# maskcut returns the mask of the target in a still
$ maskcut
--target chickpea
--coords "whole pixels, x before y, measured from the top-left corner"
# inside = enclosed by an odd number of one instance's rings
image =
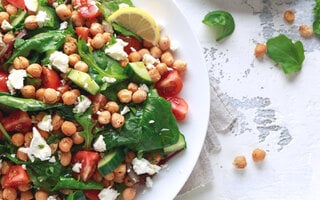
[[[71,136],[74,144],[82,144],[84,141],[84,137],[79,134],[79,132],[77,132]]]
[[[36,16],[34,15],[30,15],[26,17],[24,23],[25,28],[29,30],[34,30],[38,28],[38,24],[36,20]]]
[[[167,51],[162,54],[160,59],[162,60],[160,61],[164,63],[168,66],[172,66],[174,62],[174,59],[172,53],[169,51]]]
[[[141,55],[142,59],[145,54],[150,54],[150,51],[148,49],[144,48],[141,49],[137,52]]]
[[[14,41],[15,37],[12,33],[6,33],[3,37],[3,42],[7,44],[8,44]]]
[[[129,59],[127,58],[124,59],[119,61],[120,64],[123,68],[127,66],[126,65],[129,63]]]
[[[161,78],[161,76],[159,72],[156,68],[154,68],[148,71],[148,72],[150,76],[151,79],[154,83],[159,81]]]
[[[49,133],[46,131],[39,129],[39,132],[41,136],[45,139],[48,139],[49,137]]]
[[[64,4],[62,4],[58,5],[55,9],[56,13],[61,20],[64,21],[70,18],[72,14],[71,10],[68,6]]]
[[[114,128],[119,128],[123,126],[125,122],[124,116],[120,115],[122,114],[117,113],[113,113],[111,116],[111,123]]]
[[[150,48],[154,46],[151,42],[144,40],[143,39],[143,44],[142,42],[143,47],[148,48]]]
[[[23,184],[25,185],[21,185],[17,186],[17,189],[21,192],[23,192],[27,191],[31,189],[31,185],[29,184]]]
[[[133,103],[138,103],[136,104],[144,102],[147,98],[147,92],[145,90],[139,89],[133,93],[132,98]]]
[[[75,53],[74,53],[72,54],[71,54],[67,57],[69,57],[69,65],[74,66],[77,62],[81,60],[80,55],[79,55]]]
[[[79,89],[72,89],[71,92],[73,92],[75,95],[80,96],[81,94]]]
[[[59,130],[61,127],[63,123],[63,119],[60,115],[56,113],[57,114],[54,114],[52,118],[52,122],[53,130]]]
[[[125,103],[129,103],[132,99],[132,91],[131,91],[127,89],[124,89],[120,90],[117,94],[117,96],[120,102]]]
[[[168,68],[166,64],[164,63],[158,63],[156,66],[156,68],[160,74],[161,75],[162,75],[169,70],[168,69]]]
[[[74,69],[84,72],[88,72],[89,68],[89,67],[85,62],[80,60],[81,61],[79,61],[74,65]]]
[[[266,153],[263,149],[257,148],[253,150],[252,154],[252,158],[254,162],[259,162],[264,160],[266,155]]]
[[[113,172],[110,172],[110,173],[106,175],[103,177],[105,180],[112,181],[114,179],[115,175]]]
[[[6,12],[0,12],[0,23],[1,25],[4,20],[9,21],[9,17],[10,17],[8,13]]]
[[[98,118],[98,122],[101,124],[106,125],[104,124],[109,124],[111,119],[111,115],[109,111],[103,111],[99,113]]]
[[[50,146],[51,152],[53,154],[57,151],[58,147],[58,143],[52,143],[48,146]]]
[[[35,120],[38,122],[42,120],[45,115],[47,115],[47,113],[45,112],[40,112],[35,116]]]
[[[71,42],[66,42],[65,44],[64,42],[63,50],[65,54],[69,55],[75,53],[77,51],[77,47],[75,43]]]
[[[74,26],[79,27],[84,26],[85,22],[85,19],[80,15],[79,15],[78,11],[72,11],[71,17],[72,23],[73,21]]]
[[[69,121],[65,121],[62,123],[61,130],[65,135],[70,136],[76,133],[77,129],[75,124],[73,122]]]
[[[63,103],[67,105],[73,105],[76,101],[78,96],[73,92],[72,91],[68,91],[64,93],[63,92],[62,99]]]
[[[102,181],[104,188],[112,187],[114,185],[114,181],[112,179],[111,181],[107,180],[103,180],[103,183]]]
[[[114,172],[115,177],[124,177],[126,174],[126,164],[121,164],[116,168],[115,168],[113,172]]]
[[[46,88],[44,91],[43,101],[46,103],[52,104],[57,102],[58,100],[58,96],[57,91],[51,88]]]
[[[170,46],[170,40],[168,36],[163,36],[165,37],[161,37],[159,41],[159,48],[163,51],[169,50]]]
[[[20,90],[23,97],[28,98],[35,98],[36,89],[35,88],[33,85],[26,85]]]
[[[104,30],[102,24],[95,22],[93,23],[92,23],[89,30],[92,35],[94,36],[98,34],[99,32],[100,34],[104,33]]]
[[[125,176],[124,180],[124,184],[128,187],[132,187],[135,183],[136,182],[129,177],[130,176]]]
[[[284,19],[289,23],[293,23],[293,22],[295,19],[295,15],[293,11],[289,10],[288,10],[284,12]]]
[[[34,64],[30,64],[26,69],[27,73],[29,73],[32,77],[36,78],[40,78],[42,73],[42,69],[41,65],[40,65],[36,63],[32,63]]]
[[[68,42],[76,44],[77,43],[77,39],[72,36],[73,35],[67,34],[66,37],[66,42]]]
[[[27,154],[23,152],[18,149],[16,153],[16,157],[21,160],[23,161],[27,161],[28,159],[28,155]]]
[[[183,74],[186,72],[187,68],[187,63],[185,61],[181,60],[175,60],[173,64],[172,68],[178,71],[178,73],[182,75]]]
[[[139,87],[138,86],[136,83],[131,82],[130,84],[129,82],[127,89],[133,92],[137,91]]]
[[[71,163],[72,155],[70,151],[68,152],[59,152],[60,164],[63,166],[67,166]]]
[[[246,167],[247,165],[246,159],[245,156],[237,156],[234,158],[233,165],[237,168],[242,169]]]
[[[107,42],[111,41],[111,34],[107,32],[105,32],[102,34],[105,41],[106,44]]]
[[[125,191],[122,192],[122,196],[123,200],[133,200],[135,198],[136,194],[136,189],[132,188],[133,187],[129,187],[123,190]]]
[[[302,25],[300,26],[299,27],[299,32],[302,37],[307,38],[311,37],[313,34],[313,28],[307,25]]]
[[[132,62],[136,62],[141,61],[142,57],[140,53],[136,51],[132,51],[134,52],[131,52],[128,56],[129,61]]]
[[[161,160],[163,158],[161,154],[157,153],[152,153],[150,154],[149,154],[147,158],[148,158],[149,161],[153,164],[158,164]]]
[[[6,174],[9,172],[9,169],[12,164],[13,163],[11,163],[7,161],[2,161],[1,174],[5,175]]]
[[[49,195],[48,194],[48,193],[42,190],[38,190],[35,194],[35,200],[47,200]]]
[[[124,181],[125,176],[117,176],[119,177],[115,177],[113,181],[116,183],[123,183]]]
[[[15,189],[10,187],[7,187],[3,189],[2,195],[4,200],[16,200],[17,196],[18,195],[16,190]]]
[[[10,15],[16,15],[18,11],[17,7],[14,6],[10,4],[6,5],[5,8],[6,12]]]
[[[61,139],[59,143],[59,148],[61,151],[67,153],[65,152],[70,152],[71,148],[73,144],[73,140],[69,137],[65,137]]]
[[[45,88],[38,88],[40,89],[36,90],[36,99],[42,101],[43,101],[44,97]]]
[[[24,143],[24,134],[20,133],[16,133],[14,134],[13,134],[11,138],[12,144],[18,147],[22,146]]]
[[[256,58],[262,58],[265,54],[267,49],[265,44],[258,43],[255,48],[254,53]]]
[[[24,145],[25,147],[29,147],[32,139],[33,137],[33,133],[31,132],[27,132],[26,134],[25,132],[24,138],[24,142],[25,140]]]
[[[32,200],[33,199],[33,195],[31,190],[27,191],[25,191],[20,193],[20,200]]]
[[[114,101],[111,101],[107,102],[107,103],[105,107],[105,109],[111,113],[111,114],[119,111],[119,105]]]
[[[128,151],[125,156],[125,162],[128,163],[132,163],[132,161],[136,156],[136,154],[132,151]]]
[[[13,65],[15,69],[26,69],[29,65],[29,60],[26,58],[22,56],[20,56],[16,57],[13,61]]]
[[[153,57],[157,59],[161,57],[162,53],[162,51],[159,47],[155,46],[150,49],[150,53]]]

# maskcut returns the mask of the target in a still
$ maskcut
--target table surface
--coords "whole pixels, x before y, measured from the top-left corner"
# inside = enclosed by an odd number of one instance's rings
[[[221,150],[210,157],[213,168],[214,178],[211,183],[184,196],[184,200],[198,199],[229,200],[282,200],[286,199],[295,200],[302,199],[307,200],[320,199],[320,157],[317,156],[320,149],[320,91],[320,71],[319,60],[320,40],[316,36],[306,39],[299,36],[299,25],[312,25],[315,0],[279,0],[275,1],[257,0],[175,0],[178,6],[190,23],[202,46],[210,77],[218,82],[220,89],[225,93],[237,116],[237,122],[229,133],[218,133],[218,138],[221,145]],[[266,57],[261,60],[256,59],[253,54],[256,43],[264,43],[270,38],[276,36],[281,33],[285,34],[294,41],[300,40],[303,44],[305,49],[305,57],[302,70],[298,73],[286,76],[276,64]],[[227,39],[219,43],[214,40],[214,32],[208,27],[201,23],[204,15],[210,11],[218,9],[225,10],[231,13],[235,20],[236,27],[234,33]],[[267,150],[267,157],[261,164],[255,164],[251,158],[251,150],[258,147]],[[247,157],[248,166],[243,170],[237,170],[232,166],[233,158],[238,155],[243,155]],[[283,13],[287,10],[294,10],[296,18],[293,24],[286,23],[283,18]]]

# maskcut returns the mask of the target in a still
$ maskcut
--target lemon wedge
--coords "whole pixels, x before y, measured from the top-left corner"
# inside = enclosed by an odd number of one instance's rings
[[[118,24],[135,33],[145,40],[152,43],[154,46],[158,43],[160,36],[160,32],[157,24],[153,18],[145,11],[139,8],[131,7],[124,7],[126,8],[121,8],[109,16],[108,19],[109,22],[114,22]]]

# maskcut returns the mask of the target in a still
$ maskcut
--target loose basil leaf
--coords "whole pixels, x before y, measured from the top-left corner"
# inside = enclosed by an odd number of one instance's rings
[[[212,11],[206,14],[203,20],[201,21],[205,24],[210,27],[214,27],[216,31],[216,41],[219,41],[225,38],[233,33],[235,28],[235,23],[232,15],[228,12],[221,10],[215,10],[217,11]]]
[[[320,36],[320,0],[316,0],[316,3],[314,9],[313,7],[314,19],[313,26],[313,30],[316,35]]]
[[[294,72],[300,71],[302,67],[302,64],[305,58],[304,53],[304,48],[302,42],[300,41],[293,43],[291,39],[282,34],[279,35],[279,36],[272,38],[267,41],[267,54],[270,58],[281,66],[283,70],[286,74]]]

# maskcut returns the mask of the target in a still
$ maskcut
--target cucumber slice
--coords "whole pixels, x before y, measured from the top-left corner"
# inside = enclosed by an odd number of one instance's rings
[[[178,139],[177,143],[174,144],[164,148],[164,150],[163,148],[165,154],[168,154],[176,151],[181,150],[185,148],[186,148],[186,143],[185,138],[183,134],[180,134]]]
[[[57,16],[54,8],[46,6],[39,6],[38,12],[41,11],[45,12],[46,14],[46,18],[48,19],[44,22],[43,27],[47,27],[54,28],[59,26],[59,20]]]
[[[27,12],[23,10],[20,10],[17,14],[12,16],[10,19],[10,23],[12,27],[16,28],[22,26],[23,28],[23,25],[24,21],[27,16]]]
[[[146,67],[143,62],[132,62],[127,64],[124,70],[125,70],[125,72],[130,78],[133,82],[140,83],[144,83],[149,85],[153,83]]]
[[[98,84],[90,77],[90,75],[84,72],[73,69],[71,69],[67,77],[74,83],[78,86],[85,90],[91,94],[94,95],[98,92],[100,88]]]
[[[108,174],[114,170],[114,169],[120,165],[125,158],[124,152],[120,150],[114,150],[104,155],[104,156],[98,163],[98,171],[100,172],[102,176],[104,176]]]

